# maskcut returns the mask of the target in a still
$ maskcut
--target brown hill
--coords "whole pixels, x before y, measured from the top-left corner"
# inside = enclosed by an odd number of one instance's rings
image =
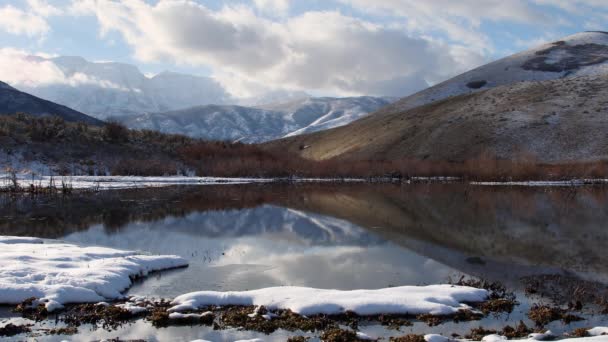
[[[605,159],[608,155],[608,141],[606,137],[608,130],[608,77],[606,72],[608,57],[608,33],[586,32],[493,62],[401,100],[347,126],[292,138],[278,140],[265,145],[267,149],[290,152],[312,160],[396,160],[409,159],[461,161],[488,155],[506,159],[534,156],[540,161],[557,162]]]

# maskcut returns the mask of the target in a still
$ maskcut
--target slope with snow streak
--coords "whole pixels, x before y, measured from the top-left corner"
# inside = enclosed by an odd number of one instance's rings
[[[252,291],[230,292],[203,291],[186,294],[175,298],[172,303],[171,312],[194,310],[213,305],[218,306],[238,305],[247,306],[263,306],[270,310],[287,309],[302,315],[327,314],[340,314],[351,311],[359,315],[394,314],[422,314],[447,315],[455,313],[462,309],[469,308],[465,303],[481,302],[488,298],[487,290],[463,286],[447,285],[432,285],[430,286],[406,286],[372,290],[353,290],[349,291],[329,290],[290,286],[266,288]]]
[[[467,72],[400,100],[382,110],[385,114],[399,112],[454,96],[475,92],[503,85],[507,85],[524,81],[537,81],[558,79],[563,77],[578,76],[607,72],[608,44],[608,33],[598,32],[582,32],[562,38],[558,41],[546,44],[512,55],[482,66]],[[595,51],[585,50],[584,46],[596,47]]]
[[[48,311],[60,308],[65,304],[74,303],[96,302],[121,298],[123,292],[132,285],[132,278],[145,276],[150,272],[187,266],[186,260],[177,256],[154,256],[133,252],[100,247],[85,247],[57,242],[43,243],[36,239],[29,240],[24,238],[1,236],[0,241],[0,304],[17,304],[31,297],[36,297],[40,303],[44,303]]]

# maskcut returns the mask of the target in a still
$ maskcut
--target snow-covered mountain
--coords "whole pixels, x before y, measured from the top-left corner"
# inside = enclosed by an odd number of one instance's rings
[[[310,98],[302,99],[286,103],[272,104],[260,106],[260,108],[277,111],[285,114],[287,121],[294,122],[298,129],[289,132],[284,136],[293,136],[332,128],[342,126],[361,118],[374,111],[391,103],[392,99],[367,96],[363,97],[335,98],[324,97],[322,98]]]
[[[221,85],[211,78],[167,72],[162,73],[150,78],[144,75],[137,67],[128,64],[111,62],[90,62],[81,57],[68,57],[64,56],[55,58],[29,57],[33,61],[49,61],[53,63],[64,73],[66,78],[75,81],[31,86],[24,85],[18,87],[22,90],[35,95],[70,107],[102,119],[112,116],[120,116],[136,114],[147,112],[160,112],[208,104],[225,104],[230,102],[230,96]]]
[[[132,128],[157,130],[162,132],[181,134],[199,138],[249,142],[260,142],[345,125],[374,111],[390,103],[389,99],[373,97],[353,97],[351,98],[307,98],[285,103],[273,104],[256,107],[246,107],[230,105],[219,106],[215,105],[199,106],[181,110],[161,113],[147,113],[119,118],[123,123]]]

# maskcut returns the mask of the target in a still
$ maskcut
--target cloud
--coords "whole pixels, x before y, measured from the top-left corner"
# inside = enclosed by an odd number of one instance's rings
[[[57,84],[75,87],[86,85],[98,86],[103,88],[114,89],[124,91],[129,91],[129,89],[123,88],[107,80],[102,80],[80,73],[76,73],[67,75],[54,63],[46,58],[49,55],[43,54],[34,54],[21,50],[10,48],[0,48],[0,80],[20,89],[34,88]]]
[[[280,17],[285,16],[288,14],[290,6],[290,0],[254,0],[254,4],[257,9],[263,13],[271,16]]]
[[[153,5],[143,1],[115,2],[84,0],[75,3],[72,10],[82,15],[94,15],[98,20],[102,36],[114,31],[119,32],[133,49],[136,58],[145,62],[169,62],[210,67],[225,80],[232,83],[239,82],[246,85],[261,84],[265,87],[284,87],[289,89],[320,90],[338,94],[373,94],[377,91],[390,91],[391,95],[407,95],[386,87],[397,84],[397,80],[410,80],[413,85],[400,85],[396,88],[406,91],[441,80],[474,66],[484,57],[471,49],[466,53],[474,58],[458,59],[467,48],[463,45],[449,45],[432,39],[410,36],[403,29],[384,26],[360,19],[347,16],[335,11],[313,11],[278,21],[258,16],[252,9],[245,6],[226,6],[216,12],[192,1],[161,1]],[[237,87],[225,84],[229,88]]]
[[[512,22],[537,25],[549,23],[549,19],[543,12],[536,9],[527,2],[520,0],[487,0],[483,1],[473,0],[461,0],[457,1],[449,0],[420,1],[416,0],[338,0],[363,12],[387,15],[406,19],[408,29],[413,32],[425,33],[434,32],[440,32],[447,36],[451,41],[468,46],[480,53],[493,51],[492,42],[486,35],[480,32],[480,27],[483,21],[504,22]]]
[[[11,5],[6,5],[0,8],[0,29],[1,29],[11,34],[20,35],[25,35],[30,37],[39,36],[46,34],[51,29],[44,18],[36,14],[27,12]]]
[[[12,34],[19,35],[25,35],[30,37],[43,36],[49,32],[51,28],[47,22],[46,17],[61,15],[63,11],[58,8],[51,5],[46,0],[27,0],[27,8],[23,9],[15,7],[10,4],[0,7],[0,29]]]

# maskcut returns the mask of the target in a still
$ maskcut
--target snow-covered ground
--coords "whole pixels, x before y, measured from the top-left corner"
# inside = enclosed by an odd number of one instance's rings
[[[544,341],[557,340],[561,342],[571,342],[608,341],[608,327],[596,327],[588,330],[589,336],[583,337],[559,339],[559,336],[554,335],[549,331],[542,333],[533,333],[528,336],[528,338],[520,339],[515,339],[515,341]],[[464,339],[453,339],[437,334],[428,334],[423,337],[428,342],[458,342],[471,341]],[[489,335],[482,338],[481,342],[499,342],[508,340],[507,337],[495,334]]]
[[[170,311],[177,312],[199,309],[208,306],[248,305],[263,306],[270,310],[287,309],[302,315],[327,314],[339,314],[351,311],[360,315],[393,314],[423,314],[448,315],[469,307],[463,303],[482,302],[487,298],[488,294],[486,290],[469,287],[450,285],[431,285],[429,286],[406,286],[372,290],[353,290],[349,291],[329,290],[290,286],[265,288],[251,291],[231,292],[204,291],[185,294],[174,299]]]
[[[578,186],[598,184],[608,184],[608,179],[571,179],[573,180],[553,181],[512,181],[500,182],[492,181],[470,182],[470,184],[475,185],[498,186],[539,186],[543,187],[550,186],[556,186],[560,187],[567,186]]]
[[[132,278],[145,276],[150,272],[187,266],[187,260],[177,256],[153,256],[131,251],[125,251],[100,247],[85,247],[53,241],[45,241],[34,239],[0,236],[0,304],[18,304],[31,297],[36,297],[40,303],[44,303],[50,312],[68,303],[97,302],[122,298],[122,293],[132,285]]]
[[[211,177],[188,177],[176,176],[154,177],[126,176],[53,176],[31,176],[20,174],[18,177],[18,183],[20,187],[27,188],[32,185],[36,186],[47,187],[53,182],[56,187],[61,188],[63,184],[74,189],[96,189],[101,190],[151,187],[155,187],[177,185],[200,184],[204,185],[227,184],[261,183],[274,181],[273,179],[255,178],[233,178]],[[5,187],[12,186],[10,178],[7,174],[0,174],[0,188]]]

